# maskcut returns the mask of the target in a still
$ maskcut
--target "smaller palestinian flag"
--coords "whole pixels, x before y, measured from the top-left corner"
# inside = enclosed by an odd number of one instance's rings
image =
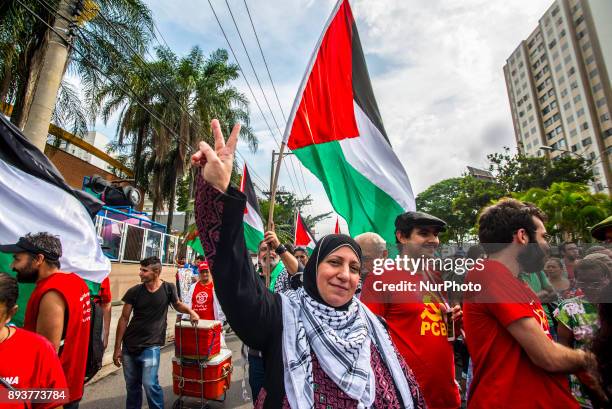
[[[184,243],[188,246],[192,248],[198,255],[205,255],[199,236],[199,233],[195,224],[190,226],[187,234],[184,239]]]
[[[334,233],[335,234],[340,234],[339,219],[338,215],[337,218],[335,226]]]
[[[296,217],[295,229],[294,246],[297,247],[305,247],[310,255],[316,246],[316,242],[313,235],[308,228],[304,222],[299,212],[297,212]]]
[[[259,244],[264,238],[264,226],[262,217],[254,187],[247,169],[246,163],[245,163],[240,187],[240,191],[245,194],[247,201],[243,218],[245,241],[247,249],[252,252],[257,252]]]

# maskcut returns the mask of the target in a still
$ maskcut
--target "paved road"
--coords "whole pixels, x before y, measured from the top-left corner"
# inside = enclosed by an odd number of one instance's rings
[[[86,385],[83,399],[80,406],[81,409],[119,409],[125,407],[125,383],[122,370],[111,364],[104,367],[98,377]],[[232,361],[234,368],[231,385],[224,403],[214,402],[209,402],[210,409],[223,408],[236,408],[243,409],[252,408],[252,400],[245,401],[242,397],[242,381],[244,377],[243,366],[244,362],[240,354],[241,341],[232,333],[226,337],[227,346],[232,350]],[[159,373],[159,380],[164,392],[165,408],[171,408],[177,397],[172,392],[172,359],[174,355],[174,344],[170,341],[167,346],[162,349]],[[105,361],[108,363],[114,343],[114,329],[120,308],[114,306],[111,337]],[[200,408],[199,399],[185,398],[185,408]],[[172,332],[175,314],[174,312],[168,312],[169,334]],[[143,392],[143,408],[148,408],[145,397]],[[247,379],[246,387],[250,396]]]

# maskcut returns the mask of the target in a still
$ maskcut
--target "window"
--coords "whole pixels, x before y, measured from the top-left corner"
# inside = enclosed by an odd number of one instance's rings
[[[545,88],[546,84],[544,83],[543,83],[538,86],[537,87],[537,91],[540,92]]]
[[[566,35],[566,31],[563,29],[562,29],[559,34],[560,37],[564,37]]]
[[[531,129],[531,133],[534,134],[536,133],[536,128],[534,127],[532,128]]]
[[[534,120],[534,116],[533,115],[529,117],[529,123],[532,123]]]
[[[576,26],[580,24],[584,19],[584,16],[581,16],[577,18],[574,23],[575,23]]]
[[[553,119],[551,118],[550,118],[544,122],[544,126],[545,128],[552,124],[553,123]]]
[[[568,95],[568,90],[565,88],[564,88],[561,93],[561,96],[564,97]]]
[[[577,115],[578,117],[583,116],[585,111],[584,112],[584,108],[580,108],[577,112]]]
[[[578,85],[576,81],[572,82],[570,85],[571,89],[577,89],[578,87]]]
[[[535,43],[535,39],[533,39],[528,43],[528,47],[529,49],[533,48],[533,47]]]
[[[565,110],[569,110],[571,106],[570,102],[568,102],[564,104],[563,109]]]
[[[578,30],[577,35],[578,40],[582,39],[585,35],[585,32],[583,31],[579,31]]]
[[[546,65],[542,68],[542,72],[545,73],[549,71],[549,67],[550,66]]]
[[[564,83],[565,79],[565,78],[563,75],[559,77],[558,83],[560,84]]]
[[[567,122],[570,123],[571,123],[575,120],[574,119],[573,115],[569,115],[567,118]]]
[[[559,52],[557,51],[555,51],[552,56],[553,60],[557,60],[559,57]]]
[[[555,129],[556,134],[561,134],[562,132],[562,128],[563,127],[559,126]]]
[[[605,130],[603,134],[604,139],[612,135],[612,128],[608,128],[610,129]]]
[[[574,14],[579,10],[579,7],[577,3],[576,5],[571,8],[571,13]]]
[[[545,115],[546,115],[550,112],[550,108],[551,107],[547,106],[542,110],[542,114]]]
[[[541,70],[540,72],[537,73],[534,78],[535,78],[536,82],[537,81],[542,78],[543,74]]]
[[[559,64],[555,66],[555,72],[559,72],[562,68],[562,66],[563,65]]]
[[[585,62],[587,65],[593,62],[594,61],[594,57],[593,55],[589,55],[585,60]]]
[[[525,71],[522,71],[520,74],[520,78],[523,79],[525,78]]]
[[[589,145],[592,144],[592,139],[589,137],[585,138],[581,141],[581,142],[584,148],[585,147]]]
[[[579,102],[581,100],[581,96],[580,95],[576,95],[573,99],[573,100],[575,104]]]
[[[575,69],[574,67],[570,67],[568,71],[568,75],[570,75],[570,76],[574,74],[575,73]]]
[[[600,83],[598,83],[593,86],[593,93],[595,93],[602,89],[602,84]]]
[[[606,122],[604,121],[610,120],[610,116],[609,113],[604,113],[604,114],[600,116],[601,123],[602,122]]]
[[[587,122],[584,122],[582,125],[582,129],[585,130],[587,130],[589,127]]]
[[[590,47],[591,49],[591,44],[590,42],[586,42],[582,47],[583,51],[585,51],[586,52]]]
[[[602,98],[598,100],[597,99],[596,104],[598,108],[604,106],[606,102],[605,99],[606,98]]]
[[[558,14],[559,10],[558,6],[557,8],[556,6],[552,11],[551,13],[554,18],[557,14]]]
[[[553,97],[554,95],[554,90],[552,89],[548,91],[548,95],[549,97]]]
[[[570,63],[571,59],[571,55],[567,55],[564,59],[564,63],[566,64]]]
[[[563,51],[567,50],[569,46],[567,42],[564,42],[561,47],[562,52]]]
[[[548,140],[549,140],[553,139],[556,135],[554,131],[552,131],[546,134]]]
[[[532,66],[535,71],[539,66],[540,64],[540,62],[538,59]]]
[[[557,113],[555,114],[554,114],[552,118],[554,122],[555,121],[556,121],[560,119],[560,115]]]
[[[543,63],[546,61],[546,55],[542,55],[540,58],[540,62]]]
[[[548,38],[552,37],[553,33],[553,29],[551,27],[547,32],[547,37],[550,37]]]
[[[519,69],[523,67],[523,63],[521,60],[518,64],[518,67]]]
[[[596,68],[594,69],[593,70],[589,72],[589,78],[593,78],[598,74],[598,70]]]
[[[577,131],[576,129],[572,129],[570,132],[570,137],[572,137],[572,138],[577,136]]]
[[[551,41],[548,45],[548,48],[551,49],[556,45],[556,40]]]
[[[573,144],[571,148],[572,152],[576,152],[578,149],[578,144],[575,144],[574,146]]]
[[[552,102],[551,102],[550,106],[551,110],[557,107],[557,103],[558,102],[554,101]]]
[[[566,149],[566,141],[563,139],[562,139],[557,142],[560,149]]]
[[[547,26],[550,24],[550,19],[547,17],[545,17],[544,20],[544,25]]]
[[[519,117],[523,117],[524,115],[524,111],[520,111],[519,113]]]
[[[522,127],[525,128],[527,125],[527,121],[525,121],[522,123]]]
[[[540,104],[544,104],[544,102],[548,99],[548,95],[546,94],[544,94],[541,98],[540,96],[539,102],[540,100]]]

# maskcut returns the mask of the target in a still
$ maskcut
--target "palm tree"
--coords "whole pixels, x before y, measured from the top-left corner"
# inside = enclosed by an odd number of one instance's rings
[[[84,0],[83,16],[88,17],[80,20],[74,30],[74,37],[65,69],[77,74],[90,93],[95,91],[107,83],[106,75],[123,66],[133,58],[134,50],[142,54],[150,41],[153,25],[150,9],[140,0]],[[49,27],[31,14],[21,3],[14,0],[6,0],[0,9],[0,99],[0,103],[14,104],[11,121],[21,128],[27,120],[29,109],[36,86],[49,36]],[[38,0],[26,2],[28,7],[50,26],[54,23],[59,0]],[[60,16],[59,18],[67,18],[71,16]]]
[[[252,150],[257,149],[257,140],[249,125],[248,102],[230,83],[238,77],[238,66],[228,63],[227,52],[219,49],[206,58],[199,47],[194,47],[187,56],[180,58],[168,48],[156,48],[156,60],[152,62],[134,61],[130,69],[119,72],[127,86],[119,86],[119,81],[100,88],[92,97],[93,106],[98,106],[103,120],[107,121],[114,112],[119,112],[117,148],[129,150],[138,185],[152,197],[155,214],[163,202],[168,206],[168,229],[172,226],[176,196],[177,181],[190,169],[186,146],[194,146],[202,139],[212,142],[208,128],[211,119],[218,117],[226,127],[238,121],[244,124],[240,137],[247,142]],[[195,178],[190,174],[189,199],[193,196],[193,182]],[[191,212],[187,212],[185,225],[187,227]]]

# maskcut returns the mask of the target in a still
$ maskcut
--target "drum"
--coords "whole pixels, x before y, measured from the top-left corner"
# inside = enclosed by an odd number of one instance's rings
[[[197,397],[204,399],[218,400],[229,389],[231,382],[231,374],[233,370],[231,349],[222,349],[218,354],[208,361],[173,358],[173,391],[175,395]]]
[[[180,321],[175,324],[175,355],[180,358],[201,359],[208,359],[220,352],[222,325],[220,321],[206,320],[200,320],[195,327],[188,321]]]

